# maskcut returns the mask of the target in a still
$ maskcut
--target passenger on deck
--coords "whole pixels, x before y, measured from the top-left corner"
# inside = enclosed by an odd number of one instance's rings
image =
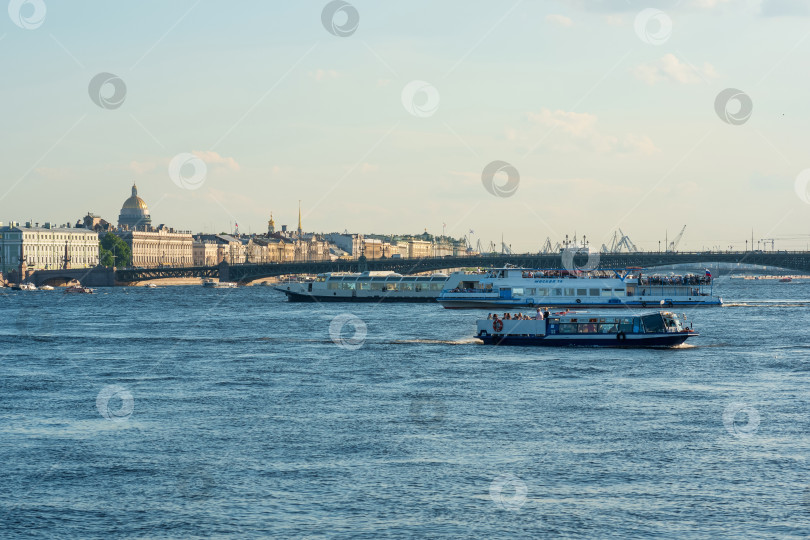
[[[491,313],[489,313],[487,318],[488,320],[492,320],[493,318],[493,314]]]
[[[544,315],[541,308],[537,308],[535,320],[544,320]]]
[[[544,319],[548,320],[550,316],[550,314],[548,310],[548,308],[544,308],[543,314],[544,318]]]

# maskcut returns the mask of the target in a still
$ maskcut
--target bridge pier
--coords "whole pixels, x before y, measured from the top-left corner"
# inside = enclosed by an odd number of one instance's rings
[[[229,263],[223,260],[218,266],[218,273],[220,282],[227,282],[231,281],[230,276],[230,267]]]

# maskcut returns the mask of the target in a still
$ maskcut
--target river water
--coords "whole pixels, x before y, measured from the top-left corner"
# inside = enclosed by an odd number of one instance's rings
[[[660,350],[548,349],[482,346],[471,338],[479,311],[442,310],[438,305],[296,304],[266,286],[218,290],[190,287],[100,289],[96,295],[68,295],[57,292],[0,292],[0,536],[85,537],[441,537],[806,537],[810,532],[810,284],[719,280],[715,286],[728,305],[686,311],[701,336],[681,348]]]

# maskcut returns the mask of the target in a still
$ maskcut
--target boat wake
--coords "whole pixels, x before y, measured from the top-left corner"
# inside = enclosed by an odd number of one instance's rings
[[[425,344],[448,345],[461,345],[480,344],[481,340],[474,338],[463,338],[465,339],[453,340],[442,340],[420,339],[399,340],[395,340],[389,343],[392,344],[399,345],[410,344]]]
[[[806,307],[810,306],[810,301],[789,301],[778,300],[774,301],[757,301],[731,302],[724,303],[722,307],[754,307],[785,308],[791,308]]]

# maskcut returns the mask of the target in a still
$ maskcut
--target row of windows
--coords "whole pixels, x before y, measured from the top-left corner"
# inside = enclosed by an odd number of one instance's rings
[[[330,282],[327,283],[327,290],[357,290],[380,291],[411,291],[418,292],[431,290],[432,291],[441,291],[443,286],[443,282],[427,283],[402,282],[396,283],[366,282]]]
[[[571,297],[576,296],[582,297],[587,296],[591,296],[595,297],[602,296],[625,295],[625,289],[593,289],[571,288],[512,288],[512,297],[523,296],[567,296]]]

